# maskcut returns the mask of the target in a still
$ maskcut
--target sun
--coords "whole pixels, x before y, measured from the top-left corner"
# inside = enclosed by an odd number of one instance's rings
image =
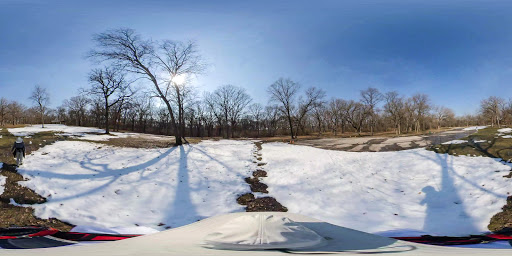
[[[185,83],[186,81],[186,74],[180,74],[175,76],[171,79],[172,81],[172,82],[178,85],[181,85]]]

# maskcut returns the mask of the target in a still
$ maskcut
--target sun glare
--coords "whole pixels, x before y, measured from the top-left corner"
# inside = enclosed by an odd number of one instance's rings
[[[172,82],[179,85],[184,84],[186,81],[186,75],[184,74],[179,74],[181,75],[177,75],[172,78]]]

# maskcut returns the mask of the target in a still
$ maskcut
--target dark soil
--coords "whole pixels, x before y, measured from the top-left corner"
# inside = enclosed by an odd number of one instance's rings
[[[370,146],[374,144],[379,144],[387,140],[388,139],[374,139],[367,141],[365,146],[361,149],[361,151],[368,152],[375,152],[371,150],[370,151]]]
[[[399,146],[395,143],[396,144],[387,145],[381,148],[381,151],[399,151],[404,150],[404,148],[400,146]]]
[[[237,203],[241,205],[246,205],[250,202],[254,200],[255,200],[255,196],[251,193],[246,193],[237,198]]]
[[[112,138],[107,141],[93,141],[96,143],[106,144],[108,145],[121,147],[140,148],[166,148],[171,147],[175,145],[175,141],[173,139],[151,140],[146,139],[142,138],[135,138],[131,137],[127,138],[117,138],[116,136],[112,136]]]
[[[46,198],[39,195],[32,190],[18,184],[18,181],[22,181],[23,177],[16,172],[15,166],[7,164],[4,164],[1,170],[2,175],[7,177],[4,192],[0,197],[0,227],[23,226],[39,226],[50,227],[65,231],[69,231],[74,226],[54,218],[46,219],[41,219],[34,216],[34,209],[29,207],[24,207],[12,205],[10,203],[11,197],[17,204],[37,204],[46,202]]]
[[[288,211],[286,207],[282,206],[275,198],[271,197],[255,198],[254,194],[250,193],[246,193],[238,197],[237,203],[241,205],[246,205],[246,211],[249,212],[276,211],[284,212]],[[262,148],[262,142],[254,142],[255,146],[257,150],[254,154],[254,158],[253,162],[257,164],[258,167],[257,170],[252,173],[252,177],[246,177],[245,180],[250,186],[252,192],[258,192],[267,194],[269,192],[267,190],[268,186],[260,181],[260,178],[267,177],[267,172],[262,168],[266,163],[262,162],[262,156],[261,152]]]
[[[17,183],[24,180],[23,176],[17,173],[13,157],[10,150],[16,138],[5,129],[0,129],[0,135],[2,135],[0,142],[0,162],[4,163],[0,171],[0,175],[6,176],[6,183],[4,187],[4,191],[0,196],[0,227],[23,226],[42,226],[55,228],[64,231],[68,231],[73,227],[72,225],[53,218],[47,219],[41,219],[34,216],[34,209],[29,207],[22,207],[9,204],[11,197],[17,204],[38,204],[46,202],[46,199],[32,190]],[[25,138],[26,152],[27,155],[43,146],[51,144],[63,138],[51,132],[43,132],[34,135],[29,138]]]
[[[252,192],[255,192],[268,193],[267,188],[269,187],[265,184],[260,182],[258,177],[248,177],[244,179],[250,186]]]
[[[267,177],[267,172],[263,170],[257,170],[253,172],[253,177],[257,178],[262,177]]]
[[[9,203],[11,198],[18,204],[38,204],[46,202],[46,199],[41,196],[30,189],[22,186],[17,183],[24,180],[22,176],[16,172],[16,168],[14,165],[4,164],[1,170],[3,176],[7,177],[5,186],[4,187],[4,193],[0,195],[0,201],[4,203]]]
[[[280,204],[275,198],[271,197],[264,197],[262,198],[258,198],[252,201],[248,202],[246,210],[248,212],[266,212],[271,211],[282,212],[286,212],[289,210],[288,209]]]
[[[491,218],[490,223],[488,226],[489,231],[498,232],[504,230],[510,230],[512,227],[512,196],[507,197],[507,203],[506,205],[502,207],[502,212],[498,213]]]

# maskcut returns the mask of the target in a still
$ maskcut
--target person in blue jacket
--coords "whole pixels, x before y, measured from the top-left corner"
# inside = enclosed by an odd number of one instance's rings
[[[25,156],[25,146],[22,138],[20,137],[18,137],[11,150],[13,154],[13,155],[16,159],[16,162],[17,166],[21,165]]]

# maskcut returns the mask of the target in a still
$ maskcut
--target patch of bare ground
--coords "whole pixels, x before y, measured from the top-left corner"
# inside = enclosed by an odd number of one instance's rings
[[[122,138],[112,135],[112,138],[106,141],[93,141],[77,139],[71,139],[78,141],[85,141],[113,146],[121,147],[136,148],[166,148],[176,146],[174,137],[164,138],[166,137],[157,138],[153,138],[150,136],[143,136],[145,135],[138,136],[122,137]],[[187,138],[188,144],[197,144],[203,140],[200,138]]]
[[[269,187],[265,184],[260,182],[259,178],[255,177],[246,177],[245,180],[250,186],[252,192],[268,193],[267,188]]]
[[[394,144],[386,145],[381,148],[382,151],[399,151],[404,150],[404,148],[395,143]]]
[[[488,226],[489,230],[494,232],[507,231],[512,232],[512,196],[508,196],[506,205],[502,207],[502,211],[496,214],[491,218],[490,223]]]
[[[249,212],[266,212],[273,211],[282,212],[286,212],[289,210],[288,209],[280,204],[275,198],[271,197],[261,197],[263,198],[258,198],[247,203],[246,211]]]
[[[109,141],[100,141],[96,143],[99,143],[114,146],[120,147],[141,148],[166,148],[171,147],[175,145],[173,140],[172,139],[166,140],[151,140],[144,138],[135,138],[131,137],[125,138],[118,138],[112,137],[114,138],[107,140]]]
[[[241,205],[246,205],[246,212],[253,212],[276,211],[285,212],[289,210],[280,204],[275,198],[271,197],[264,197],[256,198],[253,193],[257,192],[261,193],[268,194],[267,190],[268,186],[261,182],[260,178],[267,177],[267,172],[262,168],[266,163],[262,162],[262,156],[261,151],[263,142],[259,141],[260,142],[254,142],[256,150],[253,155],[254,159],[253,162],[257,164],[257,169],[252,173],[252,177],[246,177],[245,180],[249,185],[252,193],[246,193],[242,195],[237,198],[237,203]]]
[[[17,173],[14,163],[14,159],[11,153],[11,147],[15,140],[15,137],[5,129],[1,129],[0,132],[1,137],[0,142],[0,162],[4,163],[0,171],[0,175],[7,177],[4,187],[4,191],[0,196],[0,227],[23,226],[43,226],[50,227],[65,231],[69,231],[73,226],[54,218],[46,219],[40,219],[34,215],[34,209],[30,207],[23,207],[10,204],[11,199],[20,204],[38,204],[46,202],[46,198],[36,193],[31,189],[21,186],[18,182],[24,180],[23,176]],[[25,138],[26,150],[27,155],[36,150],[42,147],[53,143],[61,138],[50,131],[33,135],[29,138]]]
[[[68,231],[74,226],[54,218],[46,219],[40,219],[34,215],[34,209],[30,207],[23,207],[10,204],[11,199],[20,204],[38,204],[46,202],[46,198],[39,195],[32,190],[18,184],[18,181],[22,181],[23,177],[16,172],[15,166],[7,164],[4,164],[1,170],[1,174],[7,178],[4,188],[4,192],[0,197],[0,227],[23,226],[42,226],[55,228],[64,231]]]
[[[363,132],[359,133],[355,132],[351,132],[337,133],[336,135],[332,132],[324,132],[320,134],[301,135],[296,138],[292,140],[289,136],[282,136],[282,135],[270,137],[265,137],[257,138],[265,142],[288,142],[295,141],[316,139],[329,138],[342,138],[365,137],[403,137],[423,135],[430,135],[453,130],[461,127],[443,127],[439,129],[433,129],[417,132],[411,132],[398,135],[394,131],[376,132],[372,134],[369,132]]]

